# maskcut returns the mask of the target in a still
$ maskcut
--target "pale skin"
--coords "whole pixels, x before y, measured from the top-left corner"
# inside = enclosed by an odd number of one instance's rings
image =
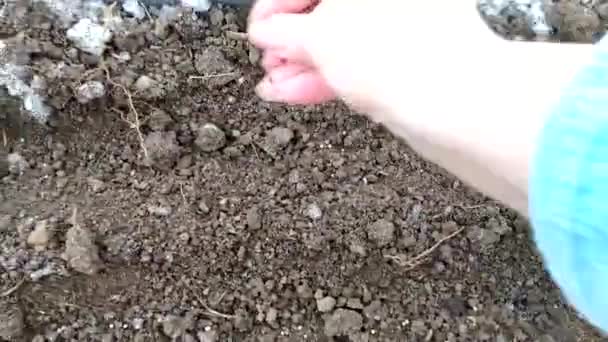
[[[419,154],[442,167],[480,191],[527,215],[529,163],[533,156],[538,135],[549,111],[575,73],[592,57],[592,45],[508,42],[495,35],[480,18],[473,0],[396,1],[388,0],[258,0],[253,7],[249,24],[249,35],[252,42],[263,50],[262,64],[267,74],[256,89],[263,100],[302,105],[320,103],[339,98],[374,121],[382,123],[396,135],[402,138]]]

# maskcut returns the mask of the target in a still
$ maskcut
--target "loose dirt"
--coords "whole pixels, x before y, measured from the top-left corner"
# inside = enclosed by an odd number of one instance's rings
[[[567,307],[545,272],[531,241],[527,221],[473,191],[419,157],[388,132],[336,103],[303,108],[264,103],[251,90],[262,72],[255,66],[260,55],[234,32],[242,31],[244,14],[226,7],[195,18],[190,13],[161,29],[145,20],[123,36],[116,36],[102,59],[77,51],[41,9],[30,8],[1,27],[14,44],[22,44],[35,74],[42,76],[55,115],[47,126],[3,118],[0,170],[0,338],[13,341],[262,341],[600,341],[599,336]]]

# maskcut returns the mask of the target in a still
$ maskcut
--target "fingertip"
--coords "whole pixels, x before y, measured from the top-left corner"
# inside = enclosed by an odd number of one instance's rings
[[[321,76],[313,72],[305,72],[283,80],[277,81],[267,76],[256,86],[256,91],[259,97],[266,101],[273,102],[280,102],[292,105],[303,105],[320,104],[335,99],[336,95],[333,91],[322,78]]]

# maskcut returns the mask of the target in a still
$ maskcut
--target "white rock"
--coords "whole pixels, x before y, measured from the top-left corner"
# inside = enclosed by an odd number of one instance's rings
[[[195,12],[207,12],[210,8],[212,3],[208,0],[182,0],[181,2],[184,7],[192,8]]]
[[[42,123],[46,122],[51,113],[49,107],[45,105],[44,100],[38,92],[38,82],[34,82],[34,87],[27,84],[22,77],[25,73],[26,68],[17,64],[16,60],[10,57],[16,54],[9,49],[5,43],[0,40],[0,86],[4,86],[7,90],[10,96],[21,98],[23,107],[33,118]]]
[[[315,203],[310,203],[312,204],[309,204],[306,210],[306,214],[309,218],[313,220],[317,220],[321,218],[322,216],[322,211],[320,207]]]
[[[36,223],[34,230],[30,234],[27,239],[27,244],[33,247],[38,251],[43,250],[46,248],[51,238],[49,230],[47,228],[47,222],[44,220]]]
[[[143,19],[145,16],[145,10],[140,5],[138,0],[125,0],[122,5],[123,10],[131,15],[137,19]]]
[[[551,33],[552,29],[547,23],[547,21],[543,7],[543,0],[479,0],[479,6],[480,12],[485,16],[505,16],[504,11],[515,11],[523,13],[532,31],[541,36],[546,36]]]
[[[21,175],[27,169],[29,165],[25,158],[19,154],[17,153],[12,153],[8,154],[7,159],[9,166],[9,172],[16,175]]]
[[[81,103],[87,103],[95,99],[102,98],[105,94],[105,87],[101,82],[97,81],[90,81],[81,85],[77,90],[77,100]]]
[[[101,56],[106,48],[106,43],[110,41],[112,37],[111,31],[107,28],[94,22],[88,18],[84,18],[79,20],[76,24],[69,29],[66,34],[67,38],[71,41],[81,50],[96,56]]]
[[[146,91],[152,87],[156,84],[156,81],[150,77],[145,75],[142,75],[137,79],[135,83],[135,87],[138,92]]]

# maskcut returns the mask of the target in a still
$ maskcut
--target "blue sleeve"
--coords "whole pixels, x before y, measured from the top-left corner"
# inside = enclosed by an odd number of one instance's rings
[[[604,332],[608,332],[608,38],[597,44],[593,62],[581,70],[563,94],[558,104],[554,107],[541,135],[535,157],[531,164],[529,190],[529,213],[536,243],[548,270],[566,298],[586,319]]]

